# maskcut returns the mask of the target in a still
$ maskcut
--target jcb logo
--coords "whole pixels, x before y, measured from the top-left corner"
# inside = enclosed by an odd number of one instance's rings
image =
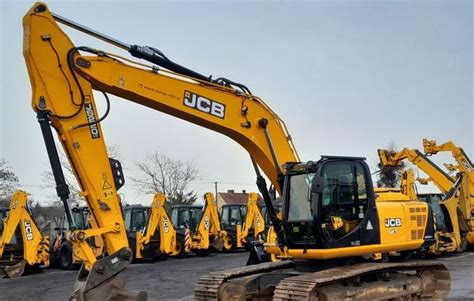
[[[169,232],[169,226],[168,222],[166,218],[163,218],[162,221],[164,232],[167,233]]]
[[[24,221],[24,224],[26,235],[27,240],[33,240],[33,233],[31,225],[32,224],[28,221]]]
[[[204,228],[206,231],[209,230],[210,226],[209,217],[206,215],[204,218]]]
[[[385,227],[401,227],[401,219],[399,218],[389,218],[385,219]]]
[[[257,227],[260,228],[261,226],[261,221],[259,215],[256,216]]]
[[[215,101],[209,99],[188,91],[185,91],[184,96],[183,104],[186,106],[200,111],[214,116],[220,118],[224,119],[225,115],[225,105]]]
[[[95,139],[100,138],[100,135],[98,126],[95,115],[94,110],[92,103],[85,103],[84,106],[87,118],[92,139]]]

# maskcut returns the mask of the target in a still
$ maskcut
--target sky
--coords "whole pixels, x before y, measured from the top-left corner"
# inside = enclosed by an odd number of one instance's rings
[[[462,147],[474,159],[473,42],[473,5],[471,1],[310,1],[294,3],[287,1],[191,1],[49,1],[48,5],[51,11],[127,43],[153,46],[161,50],[174,61],[206,75],[221,76],[243,83],[264,100],[285,121],[302,160],[317,160],[320,155],[366,156],[370,166],[375,167],[377,160],[376,150],[385,147],[392,141],[399,147],[422,148],[422,138],[436,139],[439,143],[451,140]],[[214,191],[214,181],[218,182],[218,191],[230,189],[256,191],[254,172],[246,151],[227,137],[167,115],[112,96],[111,114],[102,124],[106,143],[118,146],[126,178],[136,175],[135,162],[143,159],[147,153],[157,151],[178,160],[194,161],[201,172],[201,179],[191,186],[200,196],[207,191]],[[19,178],[22,186],[36,201],[49,202],[54,194],[54,187],[46,188],[42,175],[49,163],[39,127],[31,106],[31,90],[22,52],[22,17],[34,2],[0,0],[1,21],[0,74],[1,128],[0,155],[8,160]],[[65,29],[75,44],[93,47],[124,55],[124,51],[73,30]],[[121,190],[127,203],[149,204],[153,198],[136,191],[129,182]],[[105,110],[101,96],[97,95],[96,100],[100,113]],[[444,154],[435,160],[439,164],[453,160]],[[433,187],[419,187],[422,192]]]

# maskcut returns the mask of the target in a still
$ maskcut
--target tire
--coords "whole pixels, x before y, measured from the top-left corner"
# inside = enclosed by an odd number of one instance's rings
[[[66,242],[64,242],[61,247],[59,255],[59,265],[61,269],[66,270],[71,270],[74,266],[72,258],[72,250],[70,245]]]
[[[224,244],[224,249],[223,247],[224,252],[234,252],[237,246],[235,236],[231,234],[228,234],[228,237],[226,237],[226,241]]]
[[[461,238],[461,244],[457,250],[455,251],[458,253],[464,253],[467,249],[469,244],[467,239],[466,235],[463,235],[462,233]]]

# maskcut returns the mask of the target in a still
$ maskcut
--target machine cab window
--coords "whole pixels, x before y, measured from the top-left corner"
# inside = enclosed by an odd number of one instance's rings
[[[247,211],[247,209],[245,205],[228,205],[222,207],[221,216],[221,223],[223,227],[235,226],[239,224],[242,225],[244,221]]]
[[[148,221],[149,208],[129,208],[125,210],[125,226],[128,231],[136,232],[137,231],[141,231],[145,228]]]
[[[322,170],[322,175],[323,183],[321,209],[319,213],[319,219],[326,237],[330,239],[337,239],[343,237],[354,229],[366,215],[368,194],[367,196],[367,186],[366,175],[363,167],[360,162],[341,161],[327,163]]]
[[[366,171],[366,167],[358,160],[340,158],[322,159],[319,163],[303,164],[294,168],[285,181],[286,199],[286,214],[285,218],[287,230],[290,232],[293,242],[299,244],[312,244],[316,243],[329,246],[334,242],[348,235],[356,228],[367,215],[369,175]],[[355,241],[360,238],[350,236]]]
[[[173,225],[175,229],[190,229],[191,231],[195,231],[200,221],[203,211],[202,207],[190,206],[180,206],[178,207],[174,207],[172,210],[171,218]]]

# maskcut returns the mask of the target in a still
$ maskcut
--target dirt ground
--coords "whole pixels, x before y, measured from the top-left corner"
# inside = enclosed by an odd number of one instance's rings
[[[213,254],[208,257],[193,257],[178,259],[169,259],[155,263],[133,264],[126,272],[126,276],[129,282],[127,287],[137,290],[146,290],[149,295],[149,300],[193,300],[193,290],[196,280],[204,273],[245,265],[248,254],[244,252],[232,254]],[[65,271],[54,269],[46,269],[42,273],[24,276],[16,279],[0,279],[0,299],[9,301],[18,300],[66,300],[73,285],[77,271]],[[452,280],[452,288],[449,300],[474,300],[474,252],[459,255],[445,256],[438,259],[446,264],[450,271]]]

